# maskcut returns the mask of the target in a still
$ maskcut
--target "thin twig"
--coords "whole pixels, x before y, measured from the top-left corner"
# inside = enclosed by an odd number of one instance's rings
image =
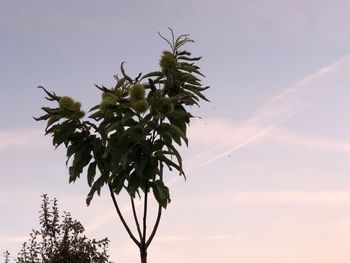
[[[173,49],[173,45],[171,44],[169,40],[167,40],[163,35],[162,36],[160,32],[158,32],[158,35],[169,44],[172,49]]]
[[[115,198],[111,183],[108,183],[109,188],[112,199],[117,212],[119,217],[123,224],[130,237],[135,243],[139,248],[141,248],[141,244],[135,237],[131,231],[129,227],[124,219],[124,218],[117,203],[116,198]]]
[[[137,228],[138,233],[140,238],[141,241],[142,239],[142,235],[139,223],[137,216],[137,215],[134,202],[133,197],[130,197],[131,201],[132,209],[134,218]]]
[[[175,47],[175,39],[173,30],[169,27],[167,28],[171,31],[172,39],[172,46]]]

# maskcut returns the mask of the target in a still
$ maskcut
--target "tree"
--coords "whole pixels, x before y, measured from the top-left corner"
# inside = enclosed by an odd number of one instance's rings
[[[10,258],[9,260],[10,253],[7,251],[6,250],[3,254],[5,262],[4,260],[4,263],[10,263]]]
[[[51,200],[44,194],[40,214],[40,230],[33,230],[28,241],[24,242],[15,262],[20,263],[101,263],[108,263],[107,247],[109,242],[107,238],[100,240],[91,240],[83,236],[84,228],[79,221],[72,219],[71,215],[65,212],[61,221],[59,213],[56,199]],[[10,263],[8,251],[4,252],[5,263]]]
[[[144,74],[140,73],[136,78],[131,78],[125,71],[123,62],[120,66],[122,77],[115,76],[116,82],[115,87],[107,88],[103,86],[95,85],[102,93],[102,101],[90,109],[90,114],[87,119],[83,119],[84,113],[81,109],[81,103],[67,96],[59,96],[41,87],[47,95],[46,99],[58,103],[57,108],[43,107],[45,114],[34,119],[47,122],[46,133],[52,136],[54,146],[58,147],[63,143],[67,150],[67,163],[69,163],[69,182],[73,182],[82,175],[84,168],[87,172],[87,180],[90,190],[85,201],[89,205],[96,192],[99,196],[102,187],[107,185],[117,213],[129,236],[139,248],[142,263],[147,262],[147,250],[157,230],[163,209],[167,207],[170,200],[169,188],[164,183],[163,175],[164,167],[171,171],[176,170],[180,176],[185,176],[182,163],[182,158],[176,147],[188,142],[186,131],[192,117],[187,108],[194,105],[199,105],[200,99],[208,101],[202,92],[210,87],[201,85],[200,77],[204,77],[196,63],[201,57],[192,57],[190,52],[179,49],[186,44],[193,41],[186,34],[175,38],[171,29],[171,41],[159,34],[170,46],[170,50],[163,51],[160,60],[160,70]],[[138,237],[132,233],[120,210],[116,197],[123,189],[129,194]],[[156,221],[151,231],[147,235],[147,215],[148,201],[150,190],[159,205]],[[143,198],[143,218],[141,222],[138,218],[134,202],[135,197]],[[69,162],[71,157],[73,161]]]

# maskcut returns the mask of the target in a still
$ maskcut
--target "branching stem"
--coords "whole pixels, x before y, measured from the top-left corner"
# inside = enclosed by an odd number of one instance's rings
[[[162,213],[162,207],[163,206],[159,205],[157,217],[156,221],[151,234],[150,235],[149,239],[147,241],[145,247],[146,245],[146,250],[152,241],[155,235],[159,225]]]
[[[149,238],[145,244],[146,250],[152,241],[155,235],[159,225],[162,213],[162,207],[163,206],[159,205],[158,210],[156,221],[152,231]],[[164,164],[160,163],[160,180],[163,181],[163,165]]]
[[[148,188],[147,183],[145,189],[144,202],[144,206],[143,223],[143,230],[142,241],[142,245],[144,248],[145,249],[146,238],[147,224],[147,216],[148,200]]]
[[[133,214],[137,229],[140,239],[141,241],[142,239],[142,235],[140,226],[137,216],[135,205],[133,197],[130,197],[131,201],[132,208]]]
[[[131,231],[124,218],[121,212],[115,197],[111,183],[108,183],[109,188],[112,199],[116,210],[121,221],[124,226],[130,237],[139,248],[141,249],[141,244],[135,237]]]

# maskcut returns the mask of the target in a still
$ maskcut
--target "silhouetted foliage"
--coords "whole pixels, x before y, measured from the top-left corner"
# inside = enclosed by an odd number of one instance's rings
[[[111,88],[95,85],[102,93],[102,100],[90,109],[88,119],[83,119],[84,113],[81,108],[81,103],[67,96],[59,96],[41,87],[47,95],[46,99],[57,104],[53,107],[41,107],[45,113],[35,120],[47,122],[46,133],[52,136],[53,145],[57,147],[63,144],[66,148],[69,167],[69,182],[75,182],[85,170],[87,174],[87,182],[90,188],[86,201],[88,206],[95,194],[99,195],[102,187],[107,185],[117,212],[130,237],[140,249],[143,262],[146,262],[146,251],[154,236],[160,219],[162,208],[166,208],[170,200],[170,192],[163,179],[163,167],[165,166],[170,170],[176,170],[181,176],[185,175],[182,163],[182,158],[176,147],[181,145],[183,141],[188,145],[187,128],[193,116],[187,108],[194,105],[199,105],[200,100],[208,101],[202,92],[210,87],[202,85],[200,78],[203,77],[196,63],[201,57],[192,57],[190,52],[181,49],[186,43],[193,42],[186,34],[175,38],[172,30],[170,29],[172,36],[169,40],[160,35],[169,45],[171,49],[162,52],[160,60],[160,69],[146,74],[141,73],[135,78],[130,77],[124,70],[124,61],[121,65],[122,78],[115,76],[116,82],[115,86]],[[121,213],[115,198],[122,190],[126,191],[131,199],[132,207],[138,233],[138,239],[130,230]],[[148,194],[151,190],[159,205],[157,220],[150,235],[146,237],[146,223]],[[135,196],[142,196],[144,201],[142,230],[136,214],[134,203]]]
[[[108,263],[107,247],[109,242],[107,238],[101,240],[89,239],[83,234],[84,228],[80,222],[73,219],[69,213],[65,212],[60,217],[56,199],[51,200],[44,194],[40,214],[40,230],[33,230],[28,241],[24,242],[15,262],[18,263]],[[5,263],[9,263],[9,252],[5,255]]]

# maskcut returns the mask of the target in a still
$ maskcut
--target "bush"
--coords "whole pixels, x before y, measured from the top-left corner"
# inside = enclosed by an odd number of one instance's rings
[[[15,262],[18,263],[108,263],[107,247],[110,241],[106,238],[101,240],[89,239],[83,234],[84,228],[79,221],[72,219],[70,213],[64,212],[60,219],[57,203],[57,199],[50,200],[46,194],[44,194],[39,218],[41,229],[32,231],[28,242],[24,242]],[[10,263],[8,251],[4,252],[5,263]]]

